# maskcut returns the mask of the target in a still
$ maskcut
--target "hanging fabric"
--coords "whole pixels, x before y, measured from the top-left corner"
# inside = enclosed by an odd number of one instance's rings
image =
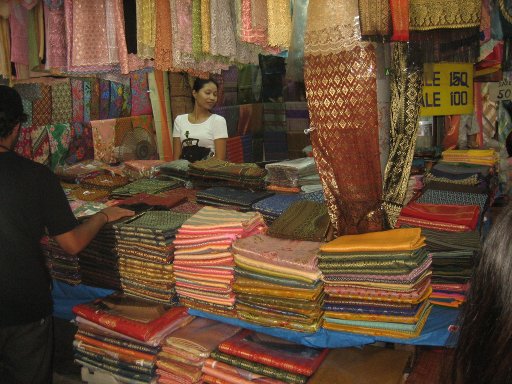
[[[305,77],[306,93],[311,122],[311,139],[314,155],[319,171],[331,221],[337,235],[359,233],[382,229],[382,215],[379,210],[381,195],[381,177],[379,156],[377,99],[376,90],[376,62],[374,45],[360,41],[358,19],[358,2],[354,0],[335,1],[324,0],[309,4],[307,26],[305,38]]]
[[[390,0],[359,0],[359,10],[361,30],[361,35],[366,37],[375,36],[384,37],[389,36],[390,30]]]
[[[422,78],[423,74],[422,67],[416,63],[410,63],[407,44],[397,42],[394,46],[392,56],[391,101],[391,124],[389,157],[386,167],[383,186],[383,207],[386,214],[386,223],[389,228],[394,228],[404,202],[406,195],[417,135],[419,111],[422,98]]]
[[[150,98],[153,111],[157,142],[158,148],[158,152],[160,156],[160,160],[171,161],[173,160],[172,142],[171,138],[172,136],[171,132],[172,122],[170,110],[170,102],[168,82],[168,73],[156,70],[148,74],[149,85],[150,89]]]

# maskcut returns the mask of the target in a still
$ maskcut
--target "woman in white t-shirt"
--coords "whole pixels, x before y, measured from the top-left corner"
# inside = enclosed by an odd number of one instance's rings
[[[222,116],[212,113],[211,110],[215,105],[217,101],[217,93],[218,85],[214,80],[197,78],[194,83],[192,93],[193,97],[195,101],[192,113],[177,116],[174,123],[173,136],[173,151],[175,160],[180,159],[182,152],[182,142],[187,139],[198,139],[198,146],[210,148],[210,155],[218,159],[225,160],[226,156],[226,143],[228,136],[226,121]]]

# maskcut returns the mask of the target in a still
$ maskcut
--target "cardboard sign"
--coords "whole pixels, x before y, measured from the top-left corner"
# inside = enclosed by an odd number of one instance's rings
[[[473,64],[469,63],[426,63],[424,67],[423,92],[423,102],[420,111],[420,116],[433,116],[448,115],[469,114],[473,114]]]
[[[489,99],[492,101],[497,101],[512,100],[512,81],[507,79],[503,79],[502,81],[489,83]]]

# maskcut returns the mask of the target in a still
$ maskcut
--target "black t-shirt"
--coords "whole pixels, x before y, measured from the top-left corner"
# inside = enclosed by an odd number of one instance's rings
[[[56,176],[46,167],[21,157],[12,152],[1,152],[0,157],[0,326],[29,323],[51,314],[52,304],[50,288],[51,281],[40,246],[40,240],[44,233],[46,227],[50,235],[58,235],[72,230],[77,224],[64,193]]]

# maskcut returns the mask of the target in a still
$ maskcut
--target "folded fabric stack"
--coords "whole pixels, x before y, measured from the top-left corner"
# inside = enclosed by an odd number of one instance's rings
[[[158,195],[154,195],[145,193],[139,193],[122,200],[110,201],[114,205],[133,210],[139,212],[151,209],[170,209],[184,202],[188,198],[184,194],[170,193],[175,191],[172,191],[164,192]]]
[[[207,359],[202,369],[204,373],[203,379],[205,383],[275,383],[283,383],[302,384],[307,382],[310,376],[314,374],[328,353],[328,349],[316,349],[274,337],[248,330],[243,330],[220,344],[216,350],[212,352],[211,357]]]
[[[434,304],[443,306],[458,307],[465,301],[465,296],[468,289],[472,269],[476,258],[480,251],[480,235],[477,231],[465,232],[450,232],[425,229],[421,231],[426,238],[427,248],[432,257],[432,287],[433,291],[430,297],[430,301]]]
[[[479,165],[494,166],[498,160],[498,156],[494,149],[480,149],[460,150],[450,149],[442,152],[442,159],[446,162],[463,163]]]
[[[72,190],[71,196],[76,199],[88,201],[106,199],[114,189],[124,186],[129,183],[129,179],[127,177],[118,175],[113,175],[109,173],[103,173],[92,177],[84,178],[81,180],[78,188]]]
[[[85,249],[78,254],[82,283],[92,286],[117,290],[121,288],[120,278],[118,264],[118,255],[115,249],[116,245],[116,241],[115,232],[113,227],[113,223],[108,223],[102,227],[98,233]]]
[[[265,185],[264,178],[266,174],[266,170],[253,163],[231,163],[213,158],[198,161],[189,165],[189,175],[194,181],[211,182],[222,182],[222,185],[226,185],[226,181],[229,186],[259,189],[264,189]]]
[[[190,163],[188,160],[182,159],[178,159],[180,160],[176,160],[164,163],[158,166],[158,170],[162,176],[163,175],[175,178],[179,180],[185,181],[189,179],[188,172],[189,167]]]
[[[299,187],[303,185],[318,184],[320,180],[315,161],[312,157],[305,157],[297,159],[283,161],[275,163],[268,164],[264,167],[268,171],[266,178],[267,183],[274,185],[285,187]]]
[[[156,371],[159,384],[170,384],[181,383],[185,384],[202,383],[201,379],[202,373],[201,369],[212,351],[222,342],[239,332],[241,328],[208,319],[202,318],[196,318],[186,326],[174,332],[163,341],[161,351],[157,354]]]
[[[221,207],[226,206],[233,206],[246,211],[251,210],[253,204],[261,200],[269,197],[273,195],[273,193],[265,191],[254,191],[243,189],[239,189],[227,187],[212,187],[205,190],[198,191],[196,195],[197,202],[203,204]]]
[[[484,189],[488,188],[492,177],[491,167],[484,165],[477,165],[461,163],[454,164],[445,162],[439,162],[433,166],[431,170],[424,175],[424,184],[427,185],[432,182],[440,182],[457,185],[480,186]]]
[[[54,279],[62,281],[72,285],[77,285],[81,283],[81,276],[78,255],[71,255],[64,251],[53,238],[47,237],[43,237],[41,240],[41,248],[46,258],[46,264],[48,265],[51,277]]]
[[[309,193],[303,193],[287,194],[277,193],[274,195],[261,200],[252,205],[252,209],[261,213],[268,225],[269,225],[280,216],[281,216],[288,207],[294,202],[301,200],[307,200],[321,203],[325,201],[322,190]]]
[[[107,375],[114,382],[154,383],[156,379],[156,366],[157,354],[163,341],[169,334],[191,322],[195,318],[187,314],[186,307],[175,307],[167,310],[163,305],[130,298],[119,294],[115,294],[105,298],[97,299],[93,303],[80,304],[73,307],[78,328],[73,344],[75,362],[93,372],[100,372]]]
[[[188,307],[232,317],[236,317],[235,306],[235,296],[232,289],[234,277],[234,262],[231,247],[233,242],[238,238],[242,238],[263,232],[267,229],[262,216],[256,212],[245,213],[211,207],[204,207],[185,222],[178,231],[175,241],[174,270],[176,281],[176,289],[178,293],[180,302]]]
[[[122,187],[114,189],[109,196],[113,199],[121,199],[129,197],[139,193],[158,194],[178,187],[182,184],[177,180],[162,180],[142,178],[134,181]]]
[[[361,334],[399,338],[411,338],[419,336],[432,307],[427,300],[431,292],[431,260],[425,248],[425,239],[419,228],[405,228],[365,234],[342,236],[322,246],[320,255],[319,267],[324,276],[326,297],[324,307],[324,328]]]
[[[130,177],[132,179],[145,178],[149,178],[153,177],[157,174],[159,165],[165,164],[163,160],[128,160],[124,162],[124,168],[123,173]]]
[[[268,229],[268,234],[274,237],[292,239],[314,241],[326,241],[330,235],[331,228],[331,224],[325,203],[321,203],[307,200],[300,200],[290,204],[283,214],[276,219]]]
[[[166,304],[177,304],[177,299],[172,264],[174,253],[173,241],[177,230],[191,215],[182,213],[173,212],[167,211],[148,211],[137,217],[114,226],[117,243],[116,251],[119,257],[118,261],[122,288],[126,294]]]
[[[235,283],[233,287],[236,297],[236,310],[239,318],[249,322],[266,326],[283,328],[304,332],[315,332],[320,328],[322,319],[323,287],[321,280],[321,274],[317,266],[320,242],[278,239],[262,234],[236,240],[233,244],[233,250],[236,267]]]
[[[411,202],[402,209],[395,227],[400,227],[405,225],[410,226],[454,232],[473,231],[477,228],[480,215],[480,207],[475,205],[459,205],[437,204],[429,204],[423,203]]]

